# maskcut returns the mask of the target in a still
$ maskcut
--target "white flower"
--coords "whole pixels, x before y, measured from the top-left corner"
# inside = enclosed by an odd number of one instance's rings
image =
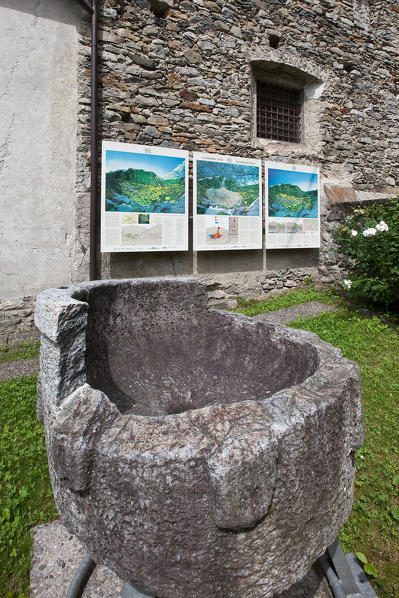
[[[351,230],[351,234],[353,237],[357,236],[358,232],[355,230]]]
[[[372,228],[374,227],[366,229],[363,232],[363,236],[367,237],[375,235],[377,231],[376,228]]]
[[[344,279],[342,283],[345,288],[350,289],[352,285],[352,284],[351,280],[347,279]]]
[[[388,231],[389,229],[388,225],[382,220],[381,220],[379,224],[376,225],[375,229],[381,232],[384,231]]]

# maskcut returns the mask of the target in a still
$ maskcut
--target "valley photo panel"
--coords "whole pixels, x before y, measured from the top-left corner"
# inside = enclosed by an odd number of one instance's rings
[[[262,249],[262,205],[261,160],[243,157],[193,152],[193,224],[194,250],[204,251],[239,249]]]
[[[183,251],[188,249],[188,152],[166,148],[104,141],[102,155],[102,252],[147,251]]]
[[[320,212],[319,169],[312,166],[265,162],[265,197],[266,203],[265,212],[267,224],[266,229],[266,248],[283,248],[320,247]]]

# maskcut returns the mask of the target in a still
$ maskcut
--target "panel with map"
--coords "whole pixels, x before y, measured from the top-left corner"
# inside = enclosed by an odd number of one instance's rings
[[[193,160],[193,181],[194,199],[193,203],[194,225],[194,250],[233,249],[247,249],[262,248],[262,216],[261,193],[261,160],[203,153],[194,153]]]
[[[311,166],[295,165],[281,163],[265,162],[266,205],[266,248],[287,248],[320,247],[319,187],[319,170]]]
[[[102,252],[143,251],[168,251],[188,249],[188,152],[166,148],[111,142],[103,142],[102,159],[102,238],[101,248]]]

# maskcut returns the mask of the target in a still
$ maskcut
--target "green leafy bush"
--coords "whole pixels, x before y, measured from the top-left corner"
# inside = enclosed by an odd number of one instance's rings
[[[383,204],[372,203],[365,208],[356,207],[343,224],[336,230],[335,237],[343,268],[348,272],[349,279],[343,280],[343,285],[350,297],[363,304],[398,312],[399,308],[399,199],[392,199]]]

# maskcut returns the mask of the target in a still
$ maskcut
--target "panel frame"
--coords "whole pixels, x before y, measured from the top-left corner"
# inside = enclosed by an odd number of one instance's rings
[[[101,179],[101,253],[126,253],[188,251],[189,227],[189,152],[186,150],[156,146],[126,143],[103,140],[102,144]],[[114,212],[106,211],[106,199],[105,195],[106,183],[106,151],[113,151],[137,154],[143,154],[155,156],[163,156],[177,158],[181,158],[185,160],[185,209],[184,214],[179,214],[156,212],[157,213],[147,212],[149,214],[157,214],[156,220],[161,221],[166,218],[178,217],[182,222],[184,228],[182,229],[183,240],[182,244],[170,246],[164,243],[151,245],[149,244],[136,247],[122,244],[112,244],[106,242],[106,216]],[[119,226],[114,227],[120,229],[120,239],[122,239],[122,217],[121,215]],[[139,214],[139,212],[117,212],[120,214]],[[164,229],[162,226],[162,235],[164,235]]]

